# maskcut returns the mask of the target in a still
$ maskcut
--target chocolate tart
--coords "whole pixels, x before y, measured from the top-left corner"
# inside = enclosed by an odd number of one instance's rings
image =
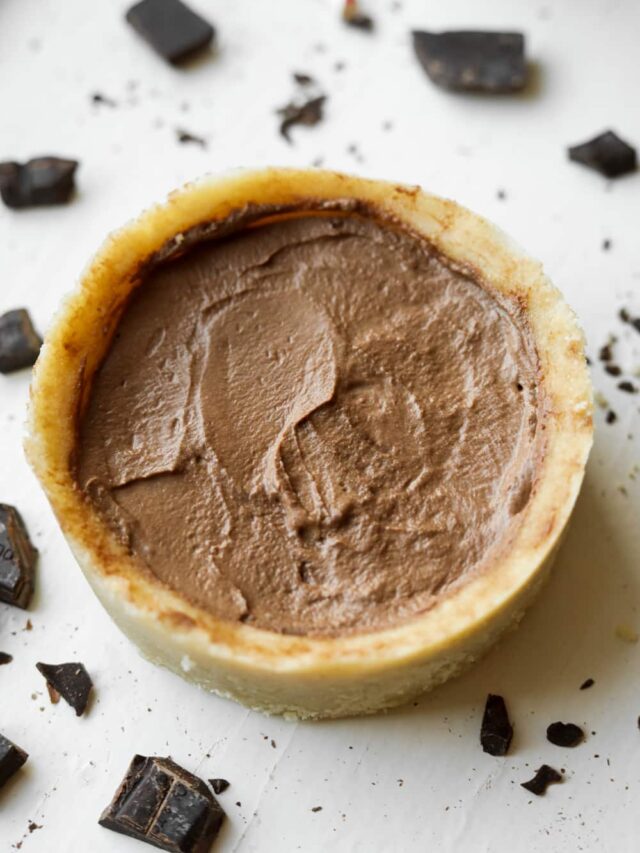
[[[26,452],[78,562],[106,610],[147,657],[210,690],[263,711],[310,719],[370,713],[401,704],[457,673],[520,619],[548,572],[580,487],[592,438],[592,400],[581,332],[574,315],[537,264],[486,221],[456,204],[412,187],[321,171],[268,169],[239,172],[190,184],[107,239],[52,323],[33,374]]]

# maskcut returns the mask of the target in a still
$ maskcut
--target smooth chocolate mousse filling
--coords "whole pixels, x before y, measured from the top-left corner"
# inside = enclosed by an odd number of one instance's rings
[[[339,635],[389,627],[424,613],[444,594],[485,569],[511,539],[531,494],[543,448],[536,352],[524,313],[515,302],[491,295],[473,276],[449,263],[423,239],[390,224],[363,215],[317,215],[308,212],[251,223],[238,218],[231,233],[191,245],[186,239],[181,256],[147,264],[93,385],[80,430],[77,475],[81,489],[146,571],[217,617],[284,633]]]

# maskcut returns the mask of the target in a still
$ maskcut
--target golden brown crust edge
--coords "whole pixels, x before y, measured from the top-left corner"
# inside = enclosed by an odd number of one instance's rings
[[[55,318],[34,371],[25,446],[27,455],[83,571],[112,617],[149,657],[212,690],[264,711],[307,717],[341,716],[372,712],[401,703],[449,677],[482,652],[505,629],[518,619],[544,578],[579,491],[592,439],[592,399],[581,331],[573,313],[536,262],[526,257],[494,226],[451,201],[432,196],[419,189],[330,172],[272,168],[204,179],[171,194],[165,205],[156,206],[108,238]],[[72,471],[78,401],[106,349],[141,262],[177,234],[203,222],[224,218],[247,203],[271,205],[312,204],[335,198],[353,198],[425,236],[446,256],[477,271],[486,286],[518,297],[526,308],[540,358],[541,378],[548,405],[545,454],[537,485],[511,549],[488,571],[439,601],[426,615],[392,629],[346,637],[323,638],[287,636],[238,624],[220,622],[137,570],[135,562],[115,540],[75,484]]]

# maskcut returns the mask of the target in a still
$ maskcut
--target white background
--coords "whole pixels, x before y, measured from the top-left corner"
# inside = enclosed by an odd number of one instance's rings
[[[80,158],[78,197],[67,207],[16,212],[0,208],[0,311],[27,305],[42,331],[105,234],[187,179],[237,165],[310,164],[320,157],[330,167],[415,183],[456,199],[497,222],[540,260],[582,318],[592,358],[611,332],[618,334],[617,358],[628,374],[639,367],[640,335],[616,319],[621,304],[640,314],[640,173],[611,182],[566,160],[565,148],[610,126],[640,146],[638,97],[640,10],[637,0],[525,0],[369,1],[379,29],[373,36],[343,27],[330,0],[193,0],[220,30],[217,55],[184,71],[165,66],[122,20],[127,3],[116,0],[4,0],[0,6],[0,160],[52,154]],[[200,776],[226,776],[233,785],[220,799],[229,817],[215,850],[269,853],[296,851],[527,851],[637,851],[640,832],[639,648],[614,635],[621,622],[640,630],[639,481],[629,477],[640,460],[638,398],[620,393],[596,361],[593,382],[620,416],[613,426],[596,412],[596,441],[582,495],[552,580],[520,628],[473,670],[409,708],[365,720],[299,724],[268,718],[202,692],[145,662],[109,621],[83,579],[22,456],[21,444],[29,371],[0,378],[0,500],[19,506],[40,550],[38,589],[29,614],[0,604],[0,649],[14,655],[14,662],[0,669],[0,731],[29,751],[29,763],[0,793],[0,849],[70,853],[143,850],[140,844],[104,830],[96,823],[134,753],[169,755]],[[459,27],[522,28],[537,69],[534,89],[522,97],[490,98],[447,94],[433,87],[413,57],[409,29]],[[83,660],[95,681],[95,700],[87,716],[77,720],[65,702],[52,706],[34,663]],[[278,136],[274,111],[294,94],[291,71],[311,72],[329,96],[324,124],[294,130],[291,147]],[[504,693],[517,729],[510,755],[505,760],[482,754],[477,737],[486,692]],[[576,750],[562,750],[545,742],[546,724],[559,719],[584,725],[590,735]],[[566,769],[566,781],[537,799],[519,787],[543,761]],[[207,137],[207,150],[176,142],[177,126]],[[115,109],[89,103],[94,90],[118,101]],[[588,676],[597,682],[588,692],[577,689]],[[29,834],[29,820],[43,826]]]

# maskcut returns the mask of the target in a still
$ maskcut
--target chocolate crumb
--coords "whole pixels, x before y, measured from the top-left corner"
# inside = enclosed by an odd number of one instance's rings
[[[584,741],[584,732],[578,725],[571,723],[556,722],[549,725],[547,729],[547,737],[548,741],[555,745],[563,747],[575,747]]]
[[[294,72],[293,76],[294,82],[303,87],[315,85],[315,81],[313,77],[306,73]]]
[[[611,342],[602,346],[599,351],[599,359],[602,361],[611,361],[613,357],[612,346]]]
[[[316,813],[322,810],[322,806],[314,806],[316,807],[312,807],[311,810],[312,812]]]
[[[513,735],[513,728],[509,720],[505,702],[502,696],[489,694],[487,698],[481,727],[480,738],[483,751],[494,756],[503,756],[507,754]]]
[[[225,779],[221,778],[215,778],[213,779],[209,779],[208,781],[212,789],[217,796],[227,790],[230,786],[230,782]]]
[[[375,27],[374,19],[370,16],[361,12],[357,0],[345,0],[342,13],[342,19],[346,25],[368,32],[372,32]]]
[[[500,200],[506,200],[507,196],[506,191],[502,189],[499,189],[496,194],[499,201]]]
[[[97,92],[92,94],[91,98],[91,102],[96,105],[102,105],[107,106],[114,109],[117,105],[116,101],[101,93]]]
[[[610,250],[612,246],[612,241],[607,238],[603,240],[602,245],[602,250],[604,251],[608,251]]]
[[[617,386],[619,390],[623,391],[627,393],[631,393],[633,394],[637,393],[637,389],[632,382],[625,380],[626,381],[619,382]]]
[[[7,374],[33,365],[37,359],[43,342],[35,329],[31,318],[27,309],[22,308],[9,311],[0,316],[0,373]]]
[[[605,420],[607,424],[612,424],[616,422],[617,420],[617,414],[612,410],[608,410],[605,417]]]
[[[593,686],[595,682],[593,678],[587,678],[580,686],[579,690],[584,690],[588,689]]]
[[[0,665],[5,665],[10,663],[13,659],[12,655],[9,654],[4,652],[0,652]]]
[[[27,619],[25,624],[24,631],[32,631],[33,629],[33,625],[31,620]]]
[[[567,148],[569,159],[574,162],[579,163],[599,172],[605,176],[611,178],[622,176],[635,170],[637,165],[637,157],[635,149],[611,131],[607,131],[584,143]]]
[[[548,786],[553,783],[563,782],[563,778],[561,774],[549,765],[543,764],[536,772],[535,776],[530,780],[520,784],[523,788],[538,796],[542,796],[546,791]]]
[[[625,323],[631,322],[631,316],[626,308],[622,307],[619,311],[618,315],[621,321]]]
[[[310,99],[301,104],[297,104],[293,102],[277,110],[277,114],[281,117],[280,129],[280,133],[290,144],[292,141],[290,135],[290,130],[294,125],[314,126],[320,122],[323,118],[323,107],[326,100],[326,96],[322,95]]]
[[[65,663],[57,665],[46,664],[39,662],[35,666],[41,674],[45,677],[48,687],[52,688],[54,692],[63,698],[75,711],[77,716],[81,716],[86,711],[93,683],[83,664],[79,663]],[[57,702],[50,693],[52,702]]]
[[[183,129],[177,128],[176,131],[176,135],[179,142],[183,144],[188,143],[196,144],[203,148],[207,148],[207,143],[206,139]]]
[[[613,376],[621,376],[622,372],[621,368],[617,365],[613,364],[605,364],[604,370],[609,374]]]

